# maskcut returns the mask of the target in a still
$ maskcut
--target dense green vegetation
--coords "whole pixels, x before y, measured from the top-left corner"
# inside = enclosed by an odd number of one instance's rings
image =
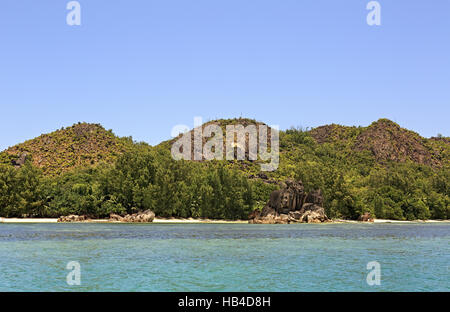
[[[334,126],[324,129],[317,128],[311,131],[295,129],[280,132],[280,168],[265,178],[248,178],[259,174],[259,162],[241,161],[211,161],[207,162],[173,161],[166,141],[154,148],[142,143],[133,143],[130,139],[117,141],[113,138],[115,155],[118,141],[127,146],[121,153],[102,161],[100,156],[93,164],[86,162],[69,170],[62,170],[60,174],[36,166],[33,154],[24,165],[15,167],[6,161],[0,165],[0,217],[57,217],[70,214],[87,215],[94,217],[106,217],[111,213],[125,214],[148,209],[163,217],[197,217],[219,219],[245,219],[253,209],[261,209],[267,201],[272,190],[279,186],[271,182],[293,178],[303,180],[306,192],[320,187],[324,194],[324,203],[328,217],[354,219],[365,212],[371,212],[375,217],[403,220],[426,219],[448,219],[450,215],[450,174],[448,138],[423,139],[414,133],[406,132],[391,122],[382,121],[372,128]],[[372,144],[370,149],[364,148],[368,143]],[[84,140],[93,141],[89,136]]]
[[[114,135],[111,130],[107,131],[102,126],[98,124],[78,123],[70,127],[60,129],[51,133],[42,135],[36,138],[14,146],[9,148],[0,154],[0,163],[9,164],[14,160],[18,158],[24,153],[30,156],[30,159],[34,166],[41,168],[46,175],[57,175],[71,170],[78,167],[94,165],[100,162],[105,162],[110,164],[114,163],[121,154],[132,149],[133,143],[132,139],[128,137],[120,138]]]
[[[197,217],[219,219],[245,219],[254,208],[264,203],[256,201],[254,192],[265,199],[275,187],[260,182],[250,182],[239,170],[226,168],[221,162],[211,162],[207,164],[185,161],[174,161],[168,151],[155,151],[142,144],[137,146],[134,151],[123,154],[113,166],[104,164],[94,167],[77,169],[58,176],[46,176],[29,162],[20,168],[14,168],[0,164],[0,215],[8,217],[57,217],[70,214],[87,215],[94,217],[107,217],[111,213],[124,214],[149,209],[153,210],[160,217]]]
[[[280,168],[275,174],[280,177],[292,176],[303,181],[306,190],[321,188],[324,194],[326,211],[328,216],[334,218],[346,218],[355,219],[366,211],[379,218],[403,220],[428,219],[448,219],[450,215],[450,182],[449,149],[448,145],[444,146],[441,157],[442,161],[439,166],[433,167],[427,164],[422,164],[409,159],[401,161],[384,160],[380,162],[370,150],[356,150],[352,138],[357,138],[365,129],[353,127],[345,127],[340,139],[319,144],[312,137],[311,131],[305,131],[293,129],[281,133],[281,140],[282,152],[280,164]],[[393,131],[389,129],[382,131]]]

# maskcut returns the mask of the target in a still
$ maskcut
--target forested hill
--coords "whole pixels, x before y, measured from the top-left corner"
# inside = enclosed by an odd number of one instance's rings
[[[363,154],[373,158],[375,162],[385,164],[390,161],[399,162],[411,162],[439,168],[450,161],[450,138],[441,136],[427,139],[412,131],[403,128],[388,119],[381,119],[366,127],[352,127],[333,124],[318,127],[311,130],[291,129],[280,133],[280,150],[282,154],[289,154],[294,149],[300,148],[305,145],[311,145],[311,139],[318,145],[324,145],[332,147],[337,154],[361,156]],[[106,130],[99,124],[78,123],[68,127],[46,134],[11,147],[0,153],[0,161],[5,164],[9,163],[20,166],[27,158],[31,160],[34,166],[42,169],[45,174],[60,174],[78,167],[84,167],[94,165],[100,162],[113,164],[119,155],[133,149],[133,142],[130,137],[120,138],[114,135],[112,130]],[[241,119],[214,120],[204,124],[203,128],[212,123],[220,125],[225,135],[225,126],[232,124],[240,124],[244,126],[251,124],[265,125],[252,119]],[[163,148],[169,150],[175,139],[160,143],[156,148]],[[203,144],[208,140],[204,137]]]
[[[446,137],[425,138],[386,119],[381,119],[366,127],[344,126],[332,124],[311,129],[293,128],[280,132],[280,166],[275,172],[261,172],[260,161],[174,161],[169,153],[174,139],[152,147],[146,144],[133,142],[131,138],[119,138],[99,125],[81,123],[39,137],[9,148],[0,154],[0,216],[56,216],[68,214],[86,214],[98,217],[106,216],[110,213],[127,213],[150,208],[159,216],[224,218],[229,219],[246,218],[252,210],[262,208],[267,201],[272,190],[279,187],[279,183],[288,178],[301,179],[307,191],[318,188],[322,189],[324,196],[324,206],[329,217],[354,219],[365,212],[370,212],[377,217],[403,220],[424,219],[445,219],[450,217],[450,139]],[[232,124],[249,125],[257,121],[241,118],[211,121],[223,127]]]
[[[99,124],[78,123],[70,127],[60,129],[48,134],[43,134],[40,136],[9,148],[0,154],[2,163],[11,163],[17,166],[22,165],[26,158],[30,159],[35,167],[42,169],[45,174],[53,175],[62,173],[73,169],[79,167],[95,165],[100,162],[114,163],[118,156],[127,151],[131,150],[133,143],[130,138],[120,138],[114,135],[111,130],[107,131]]]
[[[367,127],[345,126],[334,124],[326,125],[311,129],[293,128],[280,132],[280,153],[289,154],[293,149],[316,145],[321,145],[332,147],[337,154],[352,156],[365,155],[373,159],[376,163],[387,164],[391,161],[396,162],[410,162],[429,166],[435,168],[441,168],[444,163],[449,164],[450,158],[450,138],[440,135],[430,138],[425,138],[410,130],[402,128],[393,121],[386,119],[379,119]],[[205,123],[202,127],[204,129],[207,125],[214,124],[220,125],[225,136],[227,125],[239,124],[245,127],[249,125],[264,125],[271,129],[266,124],[245,118],[236,119],[216,120]],[[172,139],[159,144],[157,148],[169,149],[176,139]],[[204,145],[208,138],[203,138]],[[193,129],[190,136],[193,140]],[[192,140],[191,146],[195,145]]]
[[[309,132],[310,134],[319,144],[328,143],[334,144],[339,150],[348,146],[357,151],[369,151],[377,162],[385,163],[388,161],[397,161],[401,162],[410,161],[435,167],[442,167],[443,163],[449,161],[449,156],[450,139],[440,136],[427,139],[412,131],[402,128],[397,124],[387,119],[381,119],[366,127],[348,127],[337,125],[330,125],[318,127]]]

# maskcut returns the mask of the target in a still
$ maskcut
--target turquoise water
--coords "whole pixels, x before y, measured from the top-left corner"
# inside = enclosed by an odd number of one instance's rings
[[[450,224],[418,224],[307,224],[275,225],[223,224],[5,224],[0,224],[0,291],[275,291],[450,291]],[[366,267],[370,261],[379,261],[381,268],[381,286],[369,286],[365,280],[369,271]],[[71,271],[65,268],[69,261],[79,261],[81,268],[81,285],[69,286],[66,281],[66,275]]]

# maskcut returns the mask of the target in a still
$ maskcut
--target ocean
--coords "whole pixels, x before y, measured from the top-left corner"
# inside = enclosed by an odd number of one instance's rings
[[[0,224],[0,291],[225,291],[365,291],[450,291],[450,223],[362,224],[299,224],[277,225],[226,224],[36,224]]]

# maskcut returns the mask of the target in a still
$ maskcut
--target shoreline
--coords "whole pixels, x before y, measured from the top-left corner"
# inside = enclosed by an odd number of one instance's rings
[[[222,220],[202,219],[198,219],[190,218],[186,219],[180,218],[156,218],[150,223],[161,224],[198,224],[202,223],[215,224],[247,224],[249,220]],[[108,223],[123,224],[127,224],[127,222],[115,221],[111,221],[108,219],[92,219],[84,221],[76,222],[57,222],[58,218],[8,218],[0,217],[0,223]],[[138,223],[132,223],[135,224],[140,224]]]
[[[161,224],[248,224],[248,220],[223,220],[201,219],[187,218],[189,219],[177,218],[156,218],[150,223]],[[6,218],[0,217],[0,223],[118,223],[124,224],[127,222],[114,221],[110,221],[107,219],[95,219],[79,222],[57,222],[58,218]],[[366,222],[351,220],[344,220],[338,219],[331,222],[326,222],[323,224],[381,224],[394,223],[398,224],[421,223],[450,223],[450,220],[422,220],[406,221],[398,220],[380,219],[376,219],[372,222]]]

